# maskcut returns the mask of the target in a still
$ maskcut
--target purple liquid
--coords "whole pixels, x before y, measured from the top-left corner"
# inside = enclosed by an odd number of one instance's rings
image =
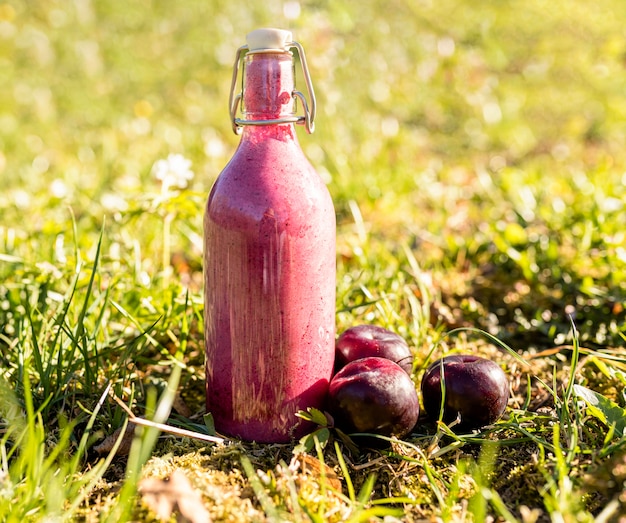
[[[245,127],[240,146],[216,182],[209,197],[205,217],[205,321],[207,392],[207,411],[213,414],[217,430],[226,434],[260,442],[284,442],[301,435],[307,429],[294,413],[307,407],[323,407],[334,361],[335,307],[335,213],[328,190],[301,151],[292,124]],[[291,55],[265,53],[247,56],[244,99],[247,119],[273,118],[291,113],[293,82]]]

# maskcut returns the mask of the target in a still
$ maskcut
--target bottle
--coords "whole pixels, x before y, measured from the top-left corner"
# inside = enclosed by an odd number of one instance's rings
[[[218,432],[250,441],[281,443],[302,436],[308,427],[294,414],[309,407],[322,408],[326,397],[334,360],[336,261],[335,247],[336,225],[335,211],[328,189],[305,156],[298,142],[294,124],[303,122],[308,132],[313,132],[315,101],[302,47],[292,40],[290,32],[274,29],[259,29],[247,35],[247,44],[239,49],[235,63],[230,100],[231,119],[234,131],[242,136],[239,146],[211,189],[204,218],[204,272],[207,412],[211,413]],[[302,93],[294,89],[294,47],[298,52],[309,94],[310,104]],[[244,64],[242,93],[234,95],[242,56]],[[295,111],[295,98],[301,99],[305,116],[298,116]],[[236,118],[241,104],[243,118]]]

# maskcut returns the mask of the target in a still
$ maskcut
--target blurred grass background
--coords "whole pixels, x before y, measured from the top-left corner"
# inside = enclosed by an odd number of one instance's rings
[[[175,358],[185,365],[180,388],[195,411],[203,405],[201,261],[202,212],[211,185],[240,140],[231,131],[227,106],[234,56],[249,31],[266,25],[290,29],[305,48],[319,104],[315,135],[298,130],[305,152],[328,184],[338,213],[338,330],[366,321],[392,328],[407,338],[416,355],[416,375],[445,331],[458,327],[483,327],[524,355],[572,342],[572,318],[585,346],[616,349],[605,363],[579,367],[579,380],[624,406],[622,346],[626,330],[626,28],[626,4],[622,0],[568,1],[364,0],[360,2],[309,0],[246,2],[239,0],[0,0],[0,385],[6,381],[38,431],[32,455],[44,456],[43,448],[62,458],[85,430],[87,414],[110,379],[115,393],[127,400],[137,390],[137,406],[145,406],[150,383],[162,387]],[[537,490],[556,469],[512,448],[511,459],[498,462],[496,485],[510,508],[524,503],[550,511],[550,486],[539,500]],[[556,482],[574,477],[578,489],[597,454],[605,457],[623,444],[623,437],[610,448],[605,426],[588,420],[555,416],[573,446]],[[66,491],[48,502],[52,508],[77,495],[67,484],[53,490],[44,473],[23,482],[24,470],[40,470],[23,448],[25,469],[11,469],[23,515],[42,509],[42,493]],[[459,337],[448,341],[462,349],[499,355],[511,376],[514,406],[526,408],[543,394],[535,382],[526,397],[526,376],[510,357]],[[195,175],[188,188],[165,194],[152,167],[170,154],[184,155]],[[574,376],[567,358],[547,352],[533,370],[547,383],[563,383]],[[105,403],[95,422],[93,437],[108,435],[121,426],[124,413]],[[512,414],[509,429],[522,417],[549,449],[553,428],[532,410]],[[431,493],[423,499],[431,514],[462,507],[455,495],[437,509]],[[614,493],[584,500],[589,509],[601,509]],[[582,498],[575,492],[561,500],[575,513]],[[11,423],[2,423],[3,450],[11,441]],[[47,470],[53,478],[66,478],[51,460]],[[114,465],[107,474],[114,483],[125,473]],[[507,463],[524,468],[519,478],[506,470]],[[74,473],[82,463],[72,459]]]
[[[450,271],[463,274],[464,287],[448,289],[451,294],[480,295],[474,286],[483,273],[496,274],[505,288],[521,281],[547,300],[541,307],[556,315],[583,295],[580,309],[610,304],[602,312],[618,310],[625,293],[624,201],[626,126],[626,37],[623,25],[626,6],[619,0],[584,1],[401,1],[379,2],[269,1],[259,5],[236,1],[112,1],[75,0],[11,1],[0,3],[0,252],[31,263],[50,261],[87,239],[93,244],[106,215],[107,253],[156,274],[163,235],[159,232],[164,212],[173,213],[172,250],[191,254],[187,262],[198,268],[203,198],[239,140],[230,130],[227,103],[234,54],[250,30],[264,26],[287,27],[306,48],[318,100],[317,132],[312,136],[301,134],[302,147],[328,183],[336,204],[340,227],[340,253],[346,254],[340,269],[348,274],[354,242],[345,245],[358,207],[371,246],[379,239],[392,254],[400,243],[411,247],[422,269],[438,271],[436,281],[446,280]],[[150,171],[154,162],[176,152],[190,159],[196,175],[188,192],[164,211],[146,203],[159,189]],[[495,298],[481,297],[477,300],[501,302],[506,291],[495,286]],[[489,302],[477,316],[486,316],[499,306]],[[71,220],[76,220],[77,239],[71,239]],[[520,315],[534,321],[532,310]]]

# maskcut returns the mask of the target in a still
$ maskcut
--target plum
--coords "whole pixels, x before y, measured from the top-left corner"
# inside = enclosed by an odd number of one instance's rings
[[[447,356],[431,364],[423,375],[421,387],[424,410],[433,419],[439,418],[442,402],[441,369],[444,371],[445,397],[443,413],[443,421],[448,423],[455,420],[460,415],[459,427],[467,429],[478,428],[494,423],[501,417],[507,405],[509,396],[509,385],[506,375],[499,365],[492,361],[478,356],[465,354]]]
[[[413,357],[407,342],[398,334],[379,326],[364,324],[351,327],[344,331],[337,339],[335,356],[336,362],[336,372],[350,362],[367,357],[380,357],[388,359],[400,365],[409,375],[412,371]]]
[[[396,363],[388,359],[377,357],[366,357],[348,363],[332,378],[329,388],[329,410],[335,421],[335,426],[348,433],[362,432],[388,436],[396,436],[400,438],[409,433],[416,424],[419,413],[419,401],[415,386],[409,375]]]

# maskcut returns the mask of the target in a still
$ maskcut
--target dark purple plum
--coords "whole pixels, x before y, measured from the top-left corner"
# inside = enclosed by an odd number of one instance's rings
[[[335,421],[336,426],[347,433],[364,432],[387,436],[396,436],[400,438],[409,433],[416,423],[419,415],[419,401],[415,386],[409,375],[396,363],[388,359],[376,357],[368,357],[349,362],[332,378],[329,388],[329,410]]]
[[[412,371],[413,357],[407,342],[398,334],[379,326],[364,324],[349,328],[340,335],[336,342],[336,370],[340,369],[348,363],[366,357],[380,357],[393,361],[402,367],[409,375]]]
[[[460,428],[479,428],[493,423],[501,417],[507,405],[509,396],[509,384],[506,375],[499,365],[490,360],[475,355],[449,355],[431,364],[423,375],[421,387],[424,409],[431,419],[439,419],[442,401],[441,371],[443,367],[445,390],[443,420],[448,423],[454,421],[460,413]]]

